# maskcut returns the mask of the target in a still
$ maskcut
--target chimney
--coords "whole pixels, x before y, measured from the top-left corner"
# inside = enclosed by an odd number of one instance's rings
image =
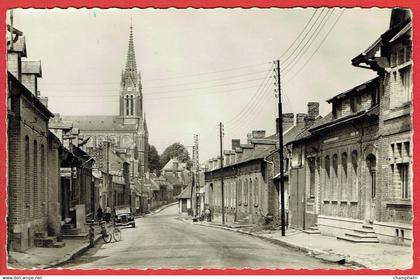
[[[265,138],[265,135],[266,131],[264,130],[255,130],[253,131],[252,132],[252,138],[255,139],[260,139]]]
[[[287,130],[292,127],[293,127],[294,123],[294,113],[284,113],[283,116],[283,132]],[[279,132],[279,118],[276,118],[276,134],[280,133]]]
[[[253,133],[248,133],[247,136],[247,144],[251,144],[252,134]]]
[[[305,119],[307,118],[307,114],[303,113],[298,113],[296,116],[296,126],[299,128],[304,128],[305,126]]]
[[[24,86],[28,89],[36,96],[38,96],[39,92],[38,91],[38,82],[37,78],[42,77],[41,63],[38,59],[38,61],[32,60],[26,60],[22,59],[21,63],[22,63],[21,72],[22,70],[21,77],[21,81]]]
[[[316,119],[319,115],[319,102],[308,102],[308,118],[312,119]]]
[[[315,120],[319,115],[319,103],[317,102],[308,102],[308,114],[305,121],[305,126],[307,127],[312,126],[315,121]]]
[[[240,139],[232,139],[232,150],[234,150],[239,147],[240,147]]]
[[[26,45],[25,38],[22,32],[18,31],[17,29],[13,29],[13,37],[11,32],[7,32],[7,40],[9,44],[7,46],[7,71],[11,73],[16,78],[21,82],[22,64],[22,58],[26,56]]]

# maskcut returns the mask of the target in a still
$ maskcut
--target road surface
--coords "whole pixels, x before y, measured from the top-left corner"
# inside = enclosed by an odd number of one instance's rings
[[[345,269],[345,266],[325,262],[306,255],[302,252],[297,251],[284,247],[250,236],[226,230],[190,224],[178,219],[177,206],[171,206],[157,214],[142,218],[136,219],[136,228],[122,228],[122,241],[106,244],[101,241],[83,255],[63,266],[67,268],[80,268],[84,269],[99,268],[136,268],[140,269],[149,268],[306,268],[310,269],[319,268],[326,268]]]

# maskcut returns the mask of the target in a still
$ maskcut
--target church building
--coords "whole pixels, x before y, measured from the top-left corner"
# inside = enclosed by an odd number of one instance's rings
[[[94,155],[101,149],[106,146],[110,146],[111,149],[130,164],[130,176],[132,184],[142,178],[148,170],[148,131],[145,116],[143,109],[143,97],[141,79],[140,73],[137,69],[133,36],[133,29],[131,25],[130,28],[128,50],[125,69],[121,72],[121,77],[119,103],[119,115],[84,115],[62,116],[63,121],[72,122],[74,126],[80,129],[80,133],[84,139],[89,139],[85,146],[87,152]],[[102,145],[108,141],[110,145]]]

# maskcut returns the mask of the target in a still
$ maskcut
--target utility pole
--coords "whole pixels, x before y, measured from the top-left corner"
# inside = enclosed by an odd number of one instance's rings
[[[278,136],[279,138],[279,147],[280,169],[280,187],[281,197],[280,195],[281,201],[281,232],[282,236],[285,236],[285,209],[284,186],[284,170],[283,147],[283,119],[282,108],[281,95],[281,91],[280,60],[276,60],[277,80],[278,102],[279,130]]]
[[[224,182],[223,171],[224,173],[223,166],[223,159],[224,161],[223,154],[223,140],[222,142],[224,132],[223,131],[223,125],[220,121],[219,125],[219,129],[220,149],[220,163],[221,181],[221,198],[222,216],[222,224],[225,224],[225,217],[224,198]]]
[[[199,215],[199,210],[198,205],[199,205],[198,201],[198,197],[197,199],[199,193],[198,191],[200,186],[199,169],[199,156],[198,139],[198,135],[196,134],[194,134],[194,152],[195,150],[194,157],[195,167],[193,171],[195,174],[195,198],[194,196],[195,202],[195,211],[196,215]]]
[[[105,142],[106,146],[106,174],[107,172],[106,179],[107,189],[109,193],[109,196],[108,201],[111,201],[111,203],[108,202],[108,205],[113,208],[115,207],[115,202],[113,197],[112,182],[110,174],[110,158],[109,154],[110,148],[110,143],[107,139]],[[109,205],[110,204],[112,205]]]
[[[195,170],[195,155],[196,151],[195,149],[195,145],[193,145],[192,148],[192,162],[193,164],[191,172],[192,179],[191,186],[191,194],[190,192],[191,198],[191,212],[193,217],[195,216],[194,213],[194,198],[195,194],[194,190],[196,185]]]

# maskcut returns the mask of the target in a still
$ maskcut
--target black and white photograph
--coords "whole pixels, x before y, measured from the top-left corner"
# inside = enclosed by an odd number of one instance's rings
[[[413,267],[413,144],[412,11],[407,8],[296,7],[288,8],[141,9],[59,8],[49,9],[17,8],[8,10],[6,15],[7,89],[7,266],[11,269],[194,269],[258,269],[405,270]]]

